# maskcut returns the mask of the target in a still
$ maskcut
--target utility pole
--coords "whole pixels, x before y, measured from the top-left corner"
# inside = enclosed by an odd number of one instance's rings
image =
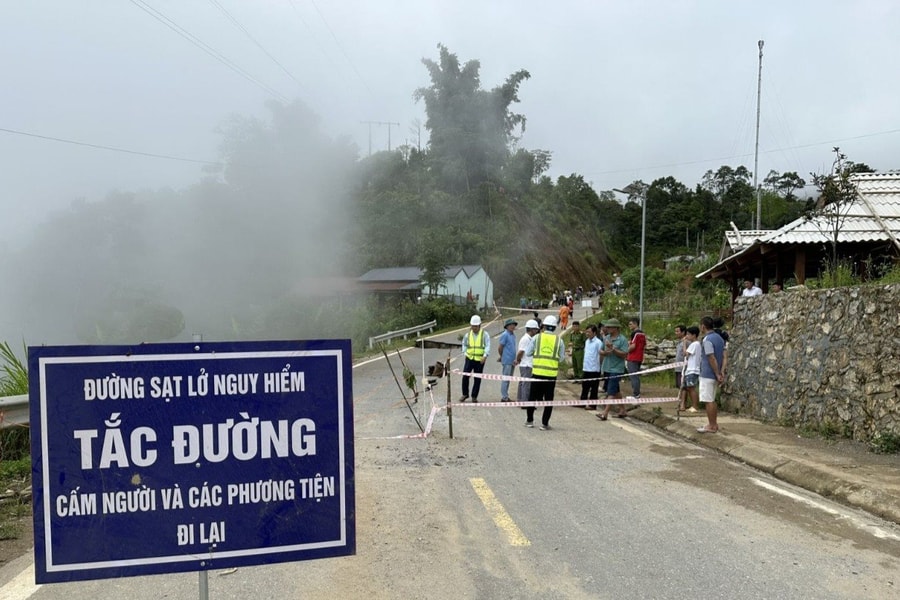
[[[385,122],[385,123],[388,127],[388,150],[390,153],[391,149],[391,127],[394,126],[400,127],[400,123],[398,122]]]
[[[621,189],[613,188],[613,191],[625,194],[631,199],[636,198],[641,199],[642,211],[641,244],[640,273],[639,300],[639,324],[643,326],[644,287],[645,269],[646,218],[647,191],[649,186],[642,181],[638,180]]]
[[[417,145],[417,150],[421,152],[421,121],[418,119],[413,119],[412,125],[409,129],[412,134],[413,131],[416,135]]]
[[[396,122],[368,121],[361,121],[361,124],[365,124],[368,125],[368,155],[371,156],[372,152],[372,125],[388,125],[388,151],[391,151],[391,126],[397,126],[399,129],[400,123]]]
[[[761,198],[760,189],[758,185],[758,164],[759,142],[760,112],[762,63],[764,40],[758,40],[759,56],[758,79],[757,101],[756,124],[755,158],[754,163],[754,187],[756,195],[757,204],[756,217],[756,229],[761,230]]]

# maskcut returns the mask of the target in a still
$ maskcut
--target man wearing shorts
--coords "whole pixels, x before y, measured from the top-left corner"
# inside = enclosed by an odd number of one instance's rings
[[[713,433],[718,432],[716,396],[717,385],[725,379],[720,367],[724,362],[725,342],[721,335],[714,331],[714,322],[711,317],[707,316],[701,319],[700,332],[703,337],[701,355],[702,353],[699,386],[699,399],[701,403],[705,404],[708,421],[707,425],[698,429],[698,433]]]
[[[694,413],[698,412],[698,390],[701,367],[701,345],[698,340],[700,331],[698,327],[692,326],[684,330],[684,339],[688,345],[684,353],[684,359],[683,374],[681,380],[681,402],[679,410],[685,411],[687,400],[690,399],[691,405],[688,411]]]

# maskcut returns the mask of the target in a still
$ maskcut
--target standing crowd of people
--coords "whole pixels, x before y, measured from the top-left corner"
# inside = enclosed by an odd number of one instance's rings
[[[519,382],[517,400],[522,401],[554,401],[555,388],[560,366],[565,358],[565,345],[557,329],[558,321],[551,315],[544,318],[540,325],[534,318],[525,323],[526,332],[517,343],[514,331],[518,324],[514,319],[506,319],[499,343],[499,360],[504,375],[512,375],[516,366],[520,366],[520,377],[536,380]],[[483,330],[480,316],[474,315],[470,321],[470,331],[463,336],[462,349],[464,360],[463,373],[483,373],[486,360],[490,353],[490,336]],[[459,402],[478,402],[481,378],[464,376],[462,378],[462,396]],[[549,431],[552,406],[545,406],[542,411],[540,429]],[[501,402],[509,402],[509,380],[502,380],[501,385]],[[534,408],[527,408],[526,427],[534,427]]]
[[[725,321],[707,316],[701,319],[699,327],[679,325],[675,328],[676,340],[676,363],[682,363],[682,367],[676,367],[675,379],[679,392],[679,405],[678,410],[693,413],[699,412],[699,404],[704,404],[708,423],[697,430],[701,433],[713,433],[718,432],[716,393],[719,384],[723,383],[727,364],[726,348],[729,335],[722,330]]]
[[[603,422],[608,419],[613,403],[617,406],[616,417],[627,418],[628,405],[618,402],[622,399],[621,380],[628,374],[634,398],[641,398],[640,374],[646,346],[646,337],[637,318],[632,318],[626,323],[631,335],[626,337],[618,320],[613,318],[602,322],[600,326],[592,324],[582,329],[578,321],[573,322],[568,341],[575,379],[581,381],[581,400],[596,401],[584,405],[586,410],[597,410],[596,417]],[[518,381],[517,401],[554,401],[556,384],[566,353],[566,344],[561,337],[566,325],[561,312],[559,321],[554,315],[547,315],[540,324],[536,318],[525,322],[525,334],[517,340],[515,331],[519,323],[513,319],[506,319],[498,343],[498,358],[504,376],[513,376],[518,365],[520,377],[531,381]],[[717,386],[725,379],[727,334],[721,330],[723,321],[704,316],[699,327],[676,326],[676,363],[675,382],[679,392],[679,411],[699,412],[699,404],[704,404],[708,423],[697,432],[712,433],[718,432],[716,397]],[[470,321],[470,330],[462,337],[463,373],[482,373],[491,348],[489,334],[483,330],[480,316],[474,315]],[[481,379],[463,375],[461,402],[478,402]],[[540,430],[549,430],[553,406],[544,406],[541,415]],[[500,386],[501,402],[510,402],[510,380],[502,380]],[[535,408],[526,407],[526,427],[534,427]],[[599,399],[601,390],[608,402]]]

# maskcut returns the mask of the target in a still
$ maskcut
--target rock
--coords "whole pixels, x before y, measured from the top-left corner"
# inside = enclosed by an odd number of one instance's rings
[[[900,434],[900,387],[896,383],[900,375],[900,344],[896,343],[900,321],[900,284],[824,290],[805,290],[761,297],[752,302],[739,298],[735,304],[729,351],[729,381],[722,394],[727,406],[736,406],[754,416],[818,428],[826,422],[852,432],[854,439],[865,441],[877,434]]]

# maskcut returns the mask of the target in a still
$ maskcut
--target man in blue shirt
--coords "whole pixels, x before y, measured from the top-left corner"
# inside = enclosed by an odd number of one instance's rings
[[[517,322],[513,319],[507,319],[504,324],[504,330],[499,339],[498,346],[498,361],[502,366],[502,375],[511,377],[514,373],[517,350],[517,346],[516,337],[514,332],[517,326]],[[501,402],[510,402],[509,389],[510,381],[506,379],[501,381]]]
[[[714,433],[718,431],[717,416],[716,391],[718,384],[724,381],[724,374],[722,369],[724,365],[725,339],[715,331],[714,321],[710,316],[706,316],[701,319],[700,332],[703,337],[702,341],[701,366],[699,385],[699,401],[705,405],[708,422],[706,426],[696,429],[700,433]]]
[[[585,338],[583,354],[582,373],[583,380],[580,400],[597,400],[601,374],[601,362],[600,351],[603,347],[603,343],[597,336],[597,326],[592,324],[587,327],[584,332]],[[596,409],[596,404],[586,405],[587,410],[592,410]]]

